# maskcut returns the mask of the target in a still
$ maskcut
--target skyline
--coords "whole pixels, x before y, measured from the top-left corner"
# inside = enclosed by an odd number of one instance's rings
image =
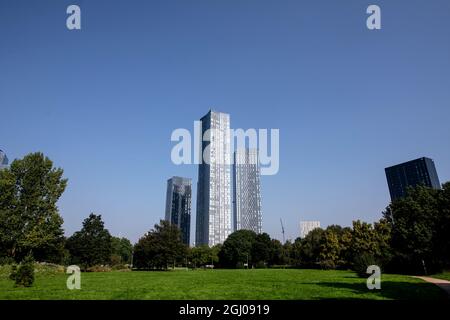
[[[296,1],[254,1],[134,2],[116,1],[105,15],[105,2],[82,2],[83,28],[79,31],[68,31],[65,26],[67,1],[0,2],[0,36],[3,40],[0,56],[0,106],[2,118],[0,148],[7,154],[10,163],[30,152],[41,151],[63,170],[69,186],[58,204],[67,236],[80,229],[82,221],[92,212],[102,214],[107,228],[115,235],[125,236],[134,242],[164,217],[166,181],[171,176],[192,177],[193,186],[197,184],[197,166],[174,166],[170,160],[170,133],[177,128],[187,128],[210,108],[232,114],[232,128],[280,128],[280,170],[276,176],[261,176],[264,210],[263,231],[282,240],[280,217],[285,224],[286,239],[297,238],[299,220],[320,220],[324,227],[331,224],[350,225],[352,220],[377,221],[390,199],[384,168],[416,158],[427,157],[434,159],[441,183],[450,181],[450,151],[446,142],[450,136],[450,91],[450,44],[447,40],[450,17],[450,2],[441,0],[425,3],[418,1],[377,1],[383,9],[383,30],[369,32],[365,25],[367,3],[349,1],[345,4],[322,1],[307,4]],[[197,208],[193,200],[192,213]]]

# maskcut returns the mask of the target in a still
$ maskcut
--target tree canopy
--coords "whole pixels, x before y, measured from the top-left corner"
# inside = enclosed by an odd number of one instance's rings
[[[35,260],[58,262],[63,258],[64,241],[62,225],[63,220],[58,211],[57,202],[67,186],[67,179],[63,179],[63,170],[59,168],[54,168],[52,161],[41,153],[32,153],[27,155],[22,159],[17,159],[12,162],[10,167],[0,171],[0,253],[19,261],[31,252]]]

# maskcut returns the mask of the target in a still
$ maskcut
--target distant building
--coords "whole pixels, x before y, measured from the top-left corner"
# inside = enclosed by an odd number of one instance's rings
[[[406,194],[408,187],[414,187],[421,185],[436,189],[440,189],[440,184],[435,165],[432,159],[424,157],[410,161],[386,168],[385,169],[386,176],[391,198],[392,201],[396,199],[404,197]]]
[[[300,221],[300,238],[305,238],[308,234],[308,233],[317,228],[320,228],[320,221]]]
[[[0,169],[2,169],[8,167],[8,159],[5,153],[1,150],[0,151]]]
[[[182,239],[185,244],[189,245],[190,241],[190,231],[191,209],[191,205],[192,183],[190,178],[173,177],[167,181],[166,208],[165,219],[171,223],[176,225],[180,228],[182,235]]]
[[[258,149],[242,149],[236,151],[234,154],[233,177],[233,194],[234,204],[233,208],[234,214],[234,231],[240,230],[242,229],[251,230],[257,233],[262,233],[262,227],[261,199],[260,186],[260,171],[258,153]]]
[[[214,111],[210,110],[205,116],[201,118],[201,136],[208,139],[202,139],[201,146],[201,153],[205,159],[199,164],[197,194],[196,236],[195,245],[207,245],[212,246],[223,243],[232,231],[231,176],[231,151],[230,128],[230,118],[229,114]]]

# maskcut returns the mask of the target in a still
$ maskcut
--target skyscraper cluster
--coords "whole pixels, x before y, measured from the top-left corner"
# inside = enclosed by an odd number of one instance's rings
[[[254,149],[231,150],[230,121],[230,115],[225,113],[210,110],[201,120],[201,151],[202,159],[198,169],[196,220],[195,244],[212,246],[223,243],[231,232],[242,229],[247,229],[260,233],[262,228],[260,177],[258,150]],[[166,219],[178,225],[182,231],[184,243],[189,244],[190,212],[191,205],[180,206],[175,202],[182,198],[190,202],[191,179],[186,178],[174,177],[168,181],[166,205]],[[189,196],[181,194],[181,188],[173,187],[182,185],[189,189]],[[186,219],[179,219],[182,215]]]

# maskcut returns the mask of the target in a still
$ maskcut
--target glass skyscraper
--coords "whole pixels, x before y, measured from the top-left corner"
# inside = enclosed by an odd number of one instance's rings
[[[6,168],[8,165],[8,159],[5,153],[1,150],[0,151],[0,169]]]
[[[201,164],[199,164],[197,193],[196,237],[196,245],[207,245],[212,246],[223,243],[228,236],[232,231],[231,182],[230,118],[228,114],[223,113],[210,110],[201,120],[201,133],[202,137],[201,144]]]
[[[242,229],[251,230],[257,233],[262,233],[262,227],[261,197],[260,186],[260,172],[258,150],[256,149],[239,149],[234,154],[233,177],[233,187],[234,231]]]
[[[420,185],[436,189],[440,189],[440,184],[435,165],[432,159],[424,157],[417,159],[393,166],[386,168],[385,169],[386,176],[391,198],[392,201],[405,196],[408,187],[413,187]]]
[[[190,178],[172,177],[167,182],[166,206],[165,219],[171,223],[178,226],[181,230],[183,243],[189,245],[190,241],[190,231],[191,209],[191,205],[192,183]]]

